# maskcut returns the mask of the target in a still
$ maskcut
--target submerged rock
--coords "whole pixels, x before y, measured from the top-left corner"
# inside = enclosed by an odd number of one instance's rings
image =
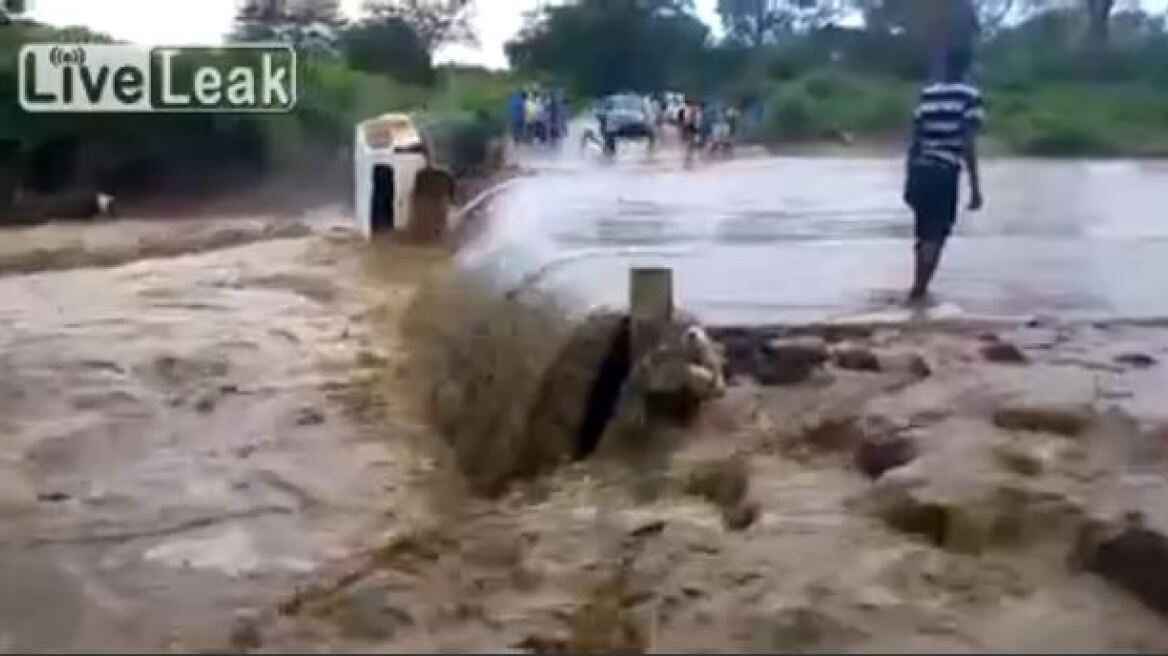
[[[1132,513],[1121,522],[1111,523],[1095,521],[1086,523],[1082,529],[1074,556],[1081,565],[1131,593],[1152,609],[1168,616],[1168,538],[1163,531],[1147,526],[1142,516]]]
[[[1115,363],[1139,369],[1149,368],[1157,365],[1159,361],[1154,357],[1145,353],[1134,352],[1121,354],[1115,357]]]
[[[994,415],[994,424],[1001,429],[1056,434],[1068,437],[1077,437],[1086,431],[1093,422],[1094,414],[1089,406],[1077,404],[1018,404],[1001,407]]]
[[[299,409],[296,414],[296,424],[299,426],[315,426],[324,424],[326,420],[323,412],[316,408],[310,406],[306,406]]]
[[[941,503],[927,498],[926,481],[916,469],[910,466],[889,472],[878,481],[867,500],[872,513],[881,519],[890,527],[900,532],[921,537],[931,544],[939,546],[944,544],[949,528],[949,508]]]
[[[999,364],[1008,364],[1019,365],[1026,364],[1030,361],[1027,355],[1017,346],[1007,342],[997,341],[993,341],[983,346],[980,350],[982,357],[989,362]]]
[[[778,339],[767,342],[758,356],[751,372],[760,384],[773,386],[794,385],[804,382],[820,367],[828,361],[829,355],[826,344],[822,339],[815,337],[803,337],[788,339]]]
[[[907,465],[919,455],[919,447],[916,440],[909,434],[893,434],[866,435],[862,438],[856,450],[854,459],[857,469],[870,478],[876,479],[889,471]]]
[[[838,368],[850,371],[875,373],[883,370],[880,359],[873,351],[867,348],[854,346],[838,348],[832,354],[832,362]]]
[[[761,512],[758,503],[751,501],[747,501],[730,508],[723,508],[723,522],[726,529],[730,531],[744,531],[750,528],[757,520]]]

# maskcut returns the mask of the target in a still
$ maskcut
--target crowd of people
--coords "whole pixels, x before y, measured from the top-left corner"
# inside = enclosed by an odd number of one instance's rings
[[[738,137],[741,121],[741,112],[737,107],[718,101],[710,102],[687,98],[680,102],[672,114],[674,122],[680,131],[688,152],[692,153],[705,150],[714,154],[732,152],[735,141]],[[667,106],[664,106],[664,116],[672,116]]]
[[[546,90],[534,86],[523,89],[517,89],[508,101],[508,112],[511,134],[517,144],[557,146],[567,134],[569,111],[565,93],[560,89]]]
[[[702,100],[676,92],[656,92],[648,94],[616,94],[598,102],[595,106],[597,126],[585,130],[584,143],[596,143],[609,155],[615,155],[617,140],[648,139],[651,147],[669,128],[679,135],[688,157],[701,153],[716,156],[727,156],[733,153],[735,143],[739,137],[744,112],[750,109],[718,100]],[[515,90],[509,98],[507,111],[510,131],[515,144],[557,148],[567,136],[571,109],[563,89],[548,89],[532,85]]]

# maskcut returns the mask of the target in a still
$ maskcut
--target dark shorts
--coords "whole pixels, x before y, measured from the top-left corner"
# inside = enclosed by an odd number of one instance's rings
[[[918,241],[943,242],[948,238],[954,226],[957,215],[960,168],[941,161],[924,158],[910,164],[905,192],[905,200],[915,213],[915,235]]]

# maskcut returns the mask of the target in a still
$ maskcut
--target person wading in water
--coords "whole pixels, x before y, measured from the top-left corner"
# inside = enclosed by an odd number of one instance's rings
[[[968,79],[972,53],[965,49],[954,49],[945,54],[943,71],[939,81],[932,82],[923,89],[915,112],[913,135],[907,158],[907,175],[904,198],[915,214],[915,277],[908,299],[910,304],[919,304],[927,299],[929,286],[939,264],[944,247],[955,223],[958,209],[959,179],[963,164],[968,172],[970,189],[969,208],[972,212],[981,209],[983,202],[976,139],[984,118],[983,102],[980,91]]]

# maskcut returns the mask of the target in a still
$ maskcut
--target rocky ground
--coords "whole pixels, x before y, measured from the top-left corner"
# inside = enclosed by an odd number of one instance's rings
[[[442,252],[387,244],[364,248],[343,234],[321,227],[285,239],[127,264],[0,276],[0,649],[189,649],[536,652],[681,651],[1161,651],[1167,649],[1168,476],[1168,330],[1156,325],[1060,325],[981,327],[712,331],[726,352],[730,386],[657,460],[631,463],[613,450],[512,485],[494,499],[471,494],[443,441],[412,401],[435,373],[418,369],[402,325],[420,281],[446,261]]]

